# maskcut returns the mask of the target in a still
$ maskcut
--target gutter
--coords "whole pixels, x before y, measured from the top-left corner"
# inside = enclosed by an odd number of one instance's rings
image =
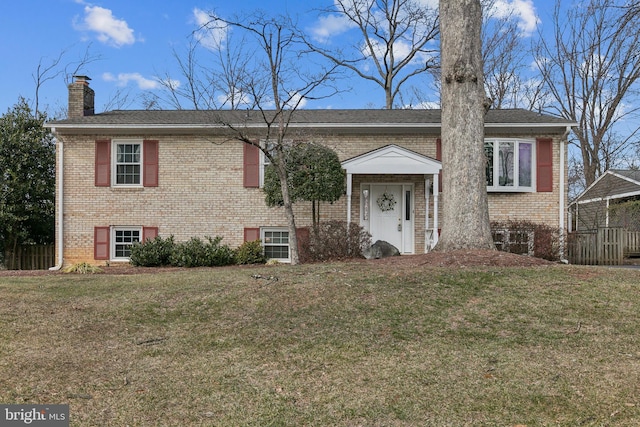
[[[188,131],[201,130],[206,131],[217,130],[250,129],[266,129],[265,123],[234,123],[230,124],[220,123],[147,123],[97,123],[55,123],[56,128],[68,131],[108,131],[115,130],[128,131],[132,130],[163,131]],[[290,122],[287,127],[298,129],[348,130],[353,129],[389,129],[412,130],[430,129],[437,130],[441,128],[441,122],[412,122],[408,123],[388,122],[367,123],[351,122],[326,123]],[[577,124],[567,125],[563,123],[544,122],[538,123],[484,123],[485,128],[494,129],[556,129]]]
[[[57,271],[61,269],[63,265],[63,250],[64,246],[63,242],[64,208],[64,152],[62,139],[58,137],[56,139],[56,150],[59,154],[59,178],[58,207],[57,211],[58,221],[58,226],[56,242],[58,247],[58,257],[57,264],[49,269],[51,271]],[[55,127],[51,127],[51,131],[55,134]]]

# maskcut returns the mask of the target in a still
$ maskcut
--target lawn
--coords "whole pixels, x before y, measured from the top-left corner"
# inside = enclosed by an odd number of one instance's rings
[[[131,275],[97,275],[61,274],[32,277],[0,277],[0,403],[70,404],[71,426],[583,426],[640,426],[640,270],[562,266],[515,268],[479,267],[460,268],[414,267],[364,261],[296,266],[270,266],[183,270]]]

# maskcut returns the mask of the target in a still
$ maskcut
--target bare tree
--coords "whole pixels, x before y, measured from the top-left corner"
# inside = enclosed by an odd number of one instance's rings
[[[216,28],[206,28],[215,24],[208,22],[192,34],[185,52],[172,51],[180,72],[179,80],[168,74],[157,78],[163,89],[163,96],[158,94],[156,102],[170,105],[174,108],[179,109],[190,108],[195,110],[251,108],[255,106],[242,86],[243,82],[247,79],[246,73],[250,67],[249,63],[252,58],[252,53],[245,48],[247,40],[243,39],[237,41],[233,40],[229,31],[224,31],[218,34],[224,34],[224,40],[218,40],[215,46],[203,46],[203,40],[200,34]]]
[[[434,249],[443,251],[467,248],[496,250],[491,237],[485,175],[484,134],[484,117],[485,113],[481,39],[482,11],[479,0],[440,0],[440,8],[442,59],[441,69],[442,137],[442,163],[447,175],[442,189],[447,198],[444,202],[442,235]]]
[[[292,201],[290,197],[286,164],[287,159],[286,152],[298,139],[294,138],[289,129],[291,121],[299,108],[308,100],[324,98],[333,95],[336,91],[332,84],[337,66],[322,68],[301,57],[295,26],[288,17],[268,18],[258,12],[253,16],[246,19],[227,20],[210,13],[211,20],[207,25],[213,29],[231,27],[244,33],[246,40],[250,39],[258,45],[251,57],[251,61],[235,62],[236,66],[243,64],[244,72],[235,74],[238,78],[237,83],[242,89],[244,97],[248,97],[255,108],[246,112],[246,116],[257,116],[264,125],[264,131],[258,131],[253,127],[245,126],[241,123],[223,123],[232,133],[232,139],[259,148],[276,170],[280,181],[284,207],[289,233],[290,253],[291,263],[295,265],[299,262],[296,228]],[[313,71],[306,72],[303,64],[308,64]]]
[[[417,0],[335,0],[335,8],[324,10],[325,13],[338,14],[345,18],[345,28],[354,27],[359,31],[362,38],[354,45],[344,49],[336,49],[332,50],[322,47],[320,42],[314,42],[305,36],[306,43],[312,51],[319,53],[336,65],[352,71],[362,78],[375,83],[383,89],[385,96],[385,107],[389,109],[394,108],[397,98],[401,96],[401,87],[413,77],[420,75],[437,65],[437,48],[431,45],[437,38],[439,30],[437,9],[421,5]]]
[[[640,85],[640,21],[637,17],[637,5],[625,7],[629,3],[615,0],[591,0],[580,7],[573,7],[563,12],[558,0],[553,15],[553,38],[549,41],[541,39],[536,49],[537,63],[546,86],[554,101],[552,111],[579,124],[570,141],[580,151],[584,176],[584,186],[589,186],[608,168],[616,166],[639,133],[640,129],[637,125],[627,129],[623,134],[615,132],[618,125],[631,123],[633,118],[637,118],[640,107],[638,100]]]
[[[33,112],[36,117],[40,111],[40,92],[45,83],[63,76],[65,84],[71,83],[73,75],[77,74],[89,64],[101,59],[100,57],[90,53],[91,45],[89,44],[81,56],[74,60],[70,61],[63,65],[63,62],[68,55],[69,49],[64,49],[55,57],[46,63],[44,58],[40,58],[35,72],[32,76],[35,86],[35,91],[33,103]]]
[[[536,76],[532,76],[529,71],[531,59],[531,44],[526,42],[530,39],[522,30],[513,12],[500,16],[492,13],[496,5],[496,0],[482,0],[482,4],[484,15],[482,31],[483,47],[483,59],[485,78],[485,88],[487,95],[491,100],[491,107],[496,109],[507,108],[524,108],[530,110],[540,110],[546,98],[542,79]]]

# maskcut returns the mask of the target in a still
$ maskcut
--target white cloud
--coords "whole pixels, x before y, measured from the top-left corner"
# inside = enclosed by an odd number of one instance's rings
[[[404,106],[405,109],[436,109],[441,108],[441,106],[439,102],[431,101],[423,101],[419,103],[414,105],[412,105]]]
[[[411,44],[403,40],[398,40],[394,43],[393,48],[394,56],[396,63],[405,60],[410,53],[412,48]],[[376,58],[382,63],[386,50],[386,46],[376,40],[372,40],[371,44],[375,53]],[[422,52],[418,52],[411,61],[414,64],[423,64],[432,59],[430,55]],[[371,53],[368,45],[364,44],[361,47],[361,52],[364,57],[371,58]],[[365,65],[366,71],[368,71],[369,67]]]
[[[230,108],[232,105],[236,108],[243,106],[250,108],[251,104],[251,99],[248,94],[244,93],[241,89],[233,88],[229,93],[225,94],[221,94],[216,97],[216,99],[220,108]]]
[[[212,22],[216,17],[198,8],[194,8],[193,13],[193,17],[198,28],[195,33],[197,40],[205,47],[212,50],[222,50],[224,47],[224,43],[230,30],[228,26],[220,22],[214,24]]]
[[[439,5],[439,0],[419,0],[416,2],[422,6],[422,7],[426,7],[432,9],[438,9]]]
[[[284,108],[289,109],[295,108],[296,109],[300,109],[304,108],[307,104],[308,100],[299,93],[295,92],[290,92],[289,94],[290,98],[286,105],[285,104]]]
[[[507,18],[511,17],[517,19],[519,28],[525,36],[530,36],[536,29],[540,21],[536,13],[536,10],[532,0],[496,0],[491,10],[488,11],[489,15],[498,18]]]
[[[119,86],[125,86],[132,81],[136,83],[139,89],[143,90],[147,90],[156,89],[160,87],[160,83],[156,80],[152,79],[148,79],[144,77],[139,73],[119,73],[116,77],[112,73],[103,73],[102,77],[105,81],[110,82],[115,82]],[[172,81],[173,84],[177,84],[179,87],[179,82],[175,81],[175,82]]]
[[[310,30],[314,40],[324,43],[328,42],[330,38],[342,34],[357,26],[344,15],[333,14],[320,17],[314,26]]]
[[[136,40],[134,33],[125,20],[114,17],[111,10],[97,6],[85,4],[84,13],[81,22],[75,24],[76,29],[83,31],[88,31],[96,33],[99,41],[117,47],[133,44]]]

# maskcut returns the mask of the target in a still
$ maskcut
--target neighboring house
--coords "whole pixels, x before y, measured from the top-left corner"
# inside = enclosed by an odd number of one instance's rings
[[[605,172],[570,204],[571,225],[572,231],[580,231],[593,230],[601,227],[620,226],[634,230],[640,231],[640,218],[634,213],[630,216],[620,209],[624,202],[640,200],[640,170],[622,170],[612,169]]]
[[[266,127],[258,111],[113,111],[94,114],[94,94],[85,77],[78,77],[69,87],[69,119],[47,123],[57,136],[57,258],[60,265],[84,261],[98,264],[127,260],[132,243],[159,235],[166,237],[173,235],[178,242],[192,237],[219,236],[233,248],[248,240],[261,239],[269,256],[285,260],[289,257],[288,234],[283,208],[267,208],[261,186],[265,161],[259,149],[233,140],[229,123],[260,140]],[[385,240],[397,246],[402,254],[426,253],[435,245],[442,222],[441,209],[447,195],[442,193],[442,180],[448,179],[447,170],[441,171],[440,110],[298,110],[293,113],[287,137],[326,145],[337,152],[347,173],[347,192],[338,202],[322,204],[321,220],[338,219],[359,224],[372,234],[373,240]],[[488,156],[487,179],[491,220],[528,220],[565,230],[567,186],[566,157],[566,136],[573,124],[563,119],[522,110],[489,110],[485,119],[485,150]],[[295,204],[297,227],[311,226],[310,203]]]

